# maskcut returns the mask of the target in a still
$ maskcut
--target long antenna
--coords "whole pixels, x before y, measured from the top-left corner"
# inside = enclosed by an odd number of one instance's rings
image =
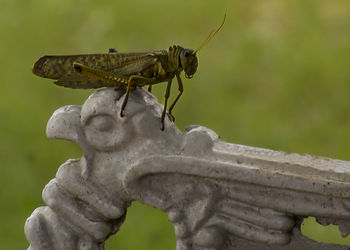
[[[216,30],[212,30],[209,34],[207,38],[203,41],[202,42],[199,46],[199,47],[195,49],[192,53],[193,54],[195,54],[211,40],[222,27],[224,25],[226,17],[226,13],[225,12],[224,18],[221,24]]]

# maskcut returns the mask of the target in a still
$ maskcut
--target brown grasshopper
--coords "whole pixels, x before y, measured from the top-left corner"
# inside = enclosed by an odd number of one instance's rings
[[[170,91],[172,80],[176,75],[179,93],[169,108],[169,116],[173,122],[174,118],[172,111],[183,92],[183,85],[179,74],[184,70],[186,78],[192,78],[197,69],[198,61],[196,54],[204,45],[210,41],[221,28],[225,22],[226,14],[221,24],[216,30],[211,31],[207,38],[203,41],[196,50],[186,49],[180,46],[173,46],[169,47],[168,51],[162,50],[149,52],[129,53],[119,53],[114,49],[110,49],[108,54],[91,54],[75,55],[53,56],[42,56],[34,65],[32,72],[38,76],[55,80],[56,85],[73,88],[85,89],[107,87],[121,87],[126,88],[126,93],[121,107],[120,114],[123,117],[129,94],[133,90],[137,87],[149,86],[148,90],[151,91],[152,85],[167,81],[168,82],[165,94],[164,106],[161,118],[161,129],[164,130],[164,121],[167,108],[167,102],[170,95]]]

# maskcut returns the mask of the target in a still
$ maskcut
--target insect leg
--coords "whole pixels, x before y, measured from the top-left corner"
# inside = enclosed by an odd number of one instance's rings
[[[165,94],[164,106],[161,117],[161,130],[164,130],[164,123],[165,117],[167,106],[167,102],[170,95],[170,93],[172,80],[171,78],[168,82]]]
[[[129,77],[127,76],[118,75],[110,72],[98,69],[92,68],[82,64],[76,62],[72,64],[76,72],[82,75],[92,79],[100,80],[104,83],[99,87],[117,87],[124,86],[128,83]]]
[[[175,119],[173,115],[172,116],[172,111],[175,105],[179,99],[182,94],[184,89],[183,88],[182,80],[181,79],[179,74],[177,72],[176,76],[178,84],[178,87],[179,93],[176,98],[171,105],[169,109],[169,114],[172,118],[174,122]]]
[[[128,99],[128,98],[131,88],[133,76],[131,76],[128,81],[128,84],[126,92],[121,108],[120,112],[120,116],[123,117],[124,115],[124,110],[126,106]]]
[[[160,81],[152,78],[148,78],[141,76],[137,75],[133,75],[129,77],[126,93],[121,107],[120,116],[123,117],[124,115],[124,110],[126,106],[128,99],[130,91],[137,86],[151,85],[159,82]]]

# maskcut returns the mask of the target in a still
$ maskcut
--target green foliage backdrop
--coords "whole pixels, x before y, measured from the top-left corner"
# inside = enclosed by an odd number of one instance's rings
[[[113,47],[120,51],[139,51],[164,49],[173,44],[194,48],[219,24],[226,12],[228,21],[217,35],[199,54],[199,70],[192,80],[184,80],[185,92],[175,110],[176,124],[182,129],[191,124],[199,124],[214,129],[225,141],[292,152],[305,153],[350,160],[350,103],[349,99],[350,87],[350,2],[346,0],[325,1],[300,0],[290,1],[269,0],[265,1],[254,0],[244,1],[234,0],[218,1],[184,0],[115,1],[109,0],[94,1],[34,0],[1,0],[0,15],[0,151],[1,167],[0,182],[3,187],[0,191],[0,249],[23,249],[28,246],[23,233],[23,224],[35,207],[43,205],[41,194],[43,187],[55,174],[59,165],[69,158],[79,158],[82,151],[73,143],[62,141],[49,141],[45,135],[45,124],[55,109],[68,104],[82,104],[92,91],[73,90],[56,87],[48,80],[38,78],[31,73],[31,67],[37,58],[46,54],[106,53],[109,48]],[[163,213],[137,203],[130,208],[126,223],[119,234],[108,241],[107,249],[151,249],[155,250],[174,249],[173,229]],[[337,230],[318,227],[310,219],[305,226],[305,232],[319,239],[350,244],[350,239],[341,239]],[[165,85],[153,88],[161,102]]]

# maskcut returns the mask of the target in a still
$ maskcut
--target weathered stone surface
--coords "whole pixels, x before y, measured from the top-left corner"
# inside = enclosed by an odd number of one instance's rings
[[[301,235],[300,226],[303,217],[314,216],[323,224],[338,224],[344,236],[350,233],[350,162],[306,155],[294,154],[222,142],[213,130],[199,126],[191,126],[185,134],[179,131],[172,122],[166,119],[164,132],[160,130],[160,116],[162,107],[150,93],[139,88],[131,93],[124,117],[119,116],[123,92],[108,88],[94,92],[82,106],[68,106],[58,109],[47,123],[47,134],[49,138],[70,140],[80,145],[85,155],[77,160],[69,160],[60,167],[55,178],[48,183],[43,192],[43,199],[47,206],[37,208],[28,219],[25,226],[25,232],[30,244],[29,249],[104,249],[104,241],[111,235],[117,232],[124,221],[127,209],[132,201],[137,200],[166,212],[170,221],[174,224],[177,241],[176,249],[346,249],[350,247],[315,242]]]

